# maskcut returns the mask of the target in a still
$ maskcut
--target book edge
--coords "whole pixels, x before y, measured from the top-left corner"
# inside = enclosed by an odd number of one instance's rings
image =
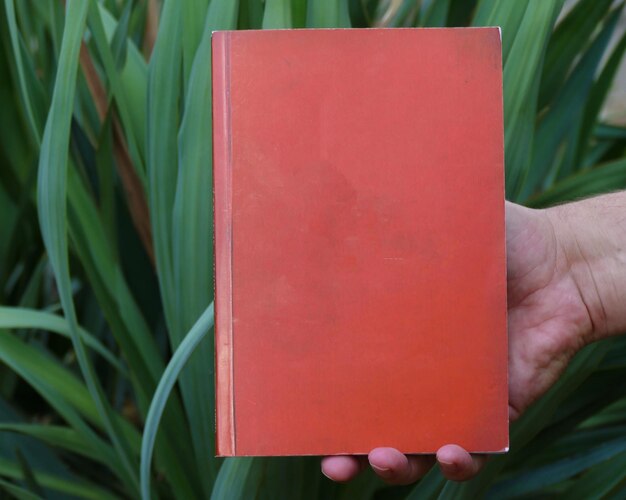
[[[501,179],[502,221],[502,248],[504,268],[503,272],[504,278],[502,285],[503,289],[502,293],[504,298],[504,309],[503,313],[504,317],[505,333],[505,358],[508,352],[509,344],[508,316],[507,275],[506,229],[506,195],[505,172],[505,148],[504,125],[504,102],[503,71],[504,69],[502,47],[502,31],[500,27],[496,27],[498,34],[497,44],[498,74],[500,93],[500,113],[501,127],[500,125],[502,150],[501,151]],[[510,448],[510,427],[511,423],[509,409],[509,385],[510,373],[509,369],[508,358],[507,359],[505,372],[506,384],[505,383],[506,391],[505,405],[506,417],[506,446],[500,450],[492,453],[508,453]]]
[[[234,405],[233,364],[232,277],[232,190],[230,108],[230,55],[229,50],[230,32],[216,33],[212,36],[213,104],[213,158],[215,247],[215,381],[216,415],[216,456],[233,456],[236,452]]]
[[[436,26],[422,27],[383,27],[379,26],[365,27],[343,27],[321,28],[317,27],[297,28],[283,28],[261,29],[249,29],[241,30],[237,29],[229,30],[211,30],[212,35],[225,32],[241,34],[243,35],[257,33],[265,33],[291,31],[305,32],[310,31],[401,31],[453,31],[470,30],[475,31],[486,30],[484,31],[498,30],[501,38],[501,25],[490,25],[488,26],[450,26],[440,27]]]

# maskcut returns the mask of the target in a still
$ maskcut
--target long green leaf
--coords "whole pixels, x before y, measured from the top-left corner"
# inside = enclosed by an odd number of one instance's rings
[[[182,32],[183,70],[185,89],[187,89],[190,75],[198,46],[201,40],[204,28],[204,21],[209,3],[209,0],[190,0],[183,2],[182,11],[182,20],[184,28]]]
[[[213,489],[211,500],[220,500],[224,498],[228,498],[234,500],[242,500],[257,497],[257,491],[250,491],[249,488],[250,483],[258,484],[258,478],[261,472],[260,461],[257,459],[245,457],[241,458],[227,458],[221,468]]]
[[[166,0],[163,6],[159,30],[149,68],[147,115],[147,140],[146,145],[149,186],[148,193],[155,256],[166,323],[174,346],[181,340],[180,334],[175,326],[174,306],[176,301],[175,294],[172,249],[172,213],[174,205],[177,171],[177,144],[176,140],[179,122],[179,95],[181,87],[181,56],[182,52],[181,39],[182,24],[181,15],[181,3],[176,0]]]
[[[622,452],[607,463],[599,464],[593,467],[570,485],[566,491],[564,497],[592,500],[605,498],[619,486],[623,486],[626,479],[626,452]]]
[[[134,1],[130,0],[126,4],[119,19],[110,44],[114,62],[117,69],[120,70],[125,66],[128,43],[129,22],[133,8]]]
[[[213,30],[231,30],[236,28],[240,0],[211,0],[205,21],[203,36],[203,40],[206,39],[206,31],[209,26]],[[194,60],[194,66],[199,64],[198,59],[199,51]]]
[[[570,201],[579,198],[601,193],[610,190],[626,187],[626,159],[616,161],[604,164],[590,169],[584,170],[553,185],[550,189],[527,200],[527,204],[531,206],[538,207],[547,206],[566,201]]]
[[[139,412],[143,416],[147,413],[150,397],[164,368],[159,352],[136,302],[123,276],[122,271],[110,248],[96,209],[74,169],[69,170],[69,228],[73,245],[87,274],[88,278],[113,334],[120,347],[128,365],[132,367],[130,380],[134,388]],[[185,478],[185,472],[193,468],[193,460],[186,451],[190,445],[191,441],[179,398],[172,397],[165,416],[166,429],[159,443],[159,464],[172,483],[188,496],[194,496],[194,478]]]
[[[88,9],[87,1],[70,0],[67,5],[67,16],[62,40],[61,52],[51,107],[44,132],[39,165],[38,190],[38,208],[42,234],[56,278],[62,303],[68,323],[73,343],[81,369],[109,436],[116,450],[125,472],[125,479],[129,487],[136,488],[138,484],[135,470],[132,466],[131,454],[125,438],[114,422],[112,411],[103,393],[79,332],[72,296],[69,271],[66,212],[66,189],[69,135],[78,63],[78,55]]]
[[[234,29],[238,3],[231,0],[213,0],[208,8],[202,38],[196,54],[190,76],[183,117],[178,137],[178,179],[173,213],[172,236],[174,280],[175,290],[173,348],[177,347],[180,338],[193,324],[212,301],[213,280],[212,185],[212,169],[210,163],[212,156],[212,143],[207,139],[212,132],[211,97],[211,31],[219,29]],[[218,461],[212,460],[207,450],[214,449],[214,430],[212,421],[215,414],[213,391],[213,368],[206,360],[213,360],[213,345],[207,338],[197,349],[197,353],[190,361],[180,380],[180,385],[191,429],[193,448],[205,495],[209,494],[219,466]]]
[[[388,28],[399,27],[406,27],[413,26],[419,18],[419,7],[414,0],[399,0],[396,2],[380,2],[374,16],[373,23],[376,26],[383,26]],[[360,22],[357,17],[354,22]],[[348,11],[351,15],[350,7],[348,7]]]
[[[439,467],[433,467],[419,482],[413,489],[410,494],[406,498],[406,500],[434,500],[439,497],[440,494],[446,483],[445,477],[443,476]]]
[[[118,497],[97,486],[96,484],[82,480],[80,482],[61,477],[48,473],[35,470],[34,473],[37,482],[43,486],[67,495],[75,496],[79,498],[98,500],[116,500]],[[0,458],[0,475],[16,479],[21,479],[21,471],[19,467],[7,459]]]
[[[531,467],[542,466],[555,460],[570,457],[583,450],[589,450],[597,446],[601,443],[607,443],[622,438],[626,435],[626,425],[612,425],[586,429],[582,425],[578,425],[575,429],[565,432],[561,432],[557,439],[556,439],[539,452],[535,451],[535,459],[529,456],[523,463],[519,461],[519,467],[527,468]],[[579,391],[578,390],[567,399],[573,400],[577,400]]]
[[[101,11],[99,5],[95,0],[91,0],[88,14],[89,24],[94,40],[103,62],[105,73],[107,77],[111,92],[117,104],[116,108],[120,116],[125,133],[129,148],[129,152],[133,162],[133,166],[144,186],[146,185],[146,180],[144,163],[137,136],[138,129],[133,126],[131,118],[131,108],[129,104],[129,99],[126,88],[123,84],[118,69],[116,59],[108,42],[105,31],[101,15]]]
[[[263,21],[263,29],[268,29],[291,28],[292,26],[291,0],[266,0]]]
[[[21,376],[64,417],[68,414],[62,408],[70,408],[75,415],[80,413],[99,429],[103,427],[102,419],[86,387],[74,374],[44,351],[24,342],[11,333],[3,332],[0,336],[0,360]],[[139,437],[134,429],[126,424],[124,432],[133,443],[138,443]],[[127,434],[132,428],[132,435]]]
[[[380,487],[381,481],[370,471],[357,478],[341,490],[344,496],[332,495],[320,488],[319,458],[311,457],[277,457],[255,458],[241,457],[243,458],[227,458],[221,468],[210,497],[212,500],[226,498],[230,500],[246,500],[252,498],[292,498],[302,500],[314,500],[333,497],[339,500],[361,498],[371,498],[375,490]]]
[[[549,35],[557,14],[562,6],[562,0],[531,0],[520,24],[504,67],[503,83],[504,87],[505,139],[506,188],[508,197],[515,199],[525,177],[530,163],[529,152],[533,143],[536,103],[540,75],[539,70]],[[513,3],[509,2],[505,4],[513,8]]]
[[[101,455],[97,450],[91,447],[89,442],[84,439],[78,432],[71,428],[62,426],[12,423],[0,423],[0,432],[13,432],[33,437],[38,439],[53,447],[72,452],[86,457],[92,460],[108,465],[106,456]]]
[[[597,139],[602,140],[626,140],[626,127],[622,126],[613,125],[605,124],[598,124],[594,130],[594,135]]]
[[[546,58],[541,81],[541,88],[539,98],[539,107],[543,108],[554,98],[565,81],[570,68],[578,56],[584,49],[597,25],[609,10],[613,0],[582,0],[575,3],[573,8],[558,25],[551,39],[546,52]]]
[[[626,391],[619,382],[624,379],[624,370],[611,370],[607,371],[598,371],[590,376],[577,390],[564,400],[548,421],[543,430],[510,460],[510,465],[515,469],[521,470],[544,465],[552,461],[571,456],[582,450],[590,449],[603,441],[608,441],[621,436],[608,429],[601,429],[581,430],[582,426],[592,417],[624,397]]]
[[[428,8],[424,13],[422,20],[421,25],[427,27],[441,27],[445,26],[446,21],[450,7],[450,0],[440,0],[436,1],[432,1]]]
[[[69,338],[71,337],[67,323],[63,318],[55,315],[33,309],[12,307],[4,307],[0,306],[0,329],[5,328],[24,328],[39,329],[54,332]],[[80,334],[86,345],[98,353],[120,372],[123,376],[127,373],[126,368],[122,366],[118,359],[95,337],[81,328]]]
[[[41,499],[41,497],[21,487],[0,478],[0,488],[7,492],[13,497],[18,500],[37,500]]]
[[[518,474],[513,478],[499,484],[489,492],[495,498],[501,499],[516,498],[534,492],[538,492],[547,487],[574,476],[599,463],[605,462],[622,453],[626,452],[626,438],[622,437],[612,441],[588,448],[577,454],[551,463],[547,465],[522,473]]]
[[[264,10],[263,0],[239,0],[239,8],[236,19],[237,29],[262,29],[262,26]]]
[[[596,70],[612,35],[618,20],[621,9],[614,11],[607,21],[589,49],[584,54],[538,126],[532,156],[532,170],[527,177],[521,196],[525,198],[534,192],[542,181],[545,186],[549,186],[555,178],[562,178],[570,173],[573,167],[573,158],[576,148],[576,144],[568,143],[566,138],[577,139],[586,99],[591,89]],[[555,162],[559,149],[564,141],[569,154],[564,150],[563,154],[569,157],[569,161]]]
[[[137,141],[136,145],[139,151],[139,155],[142,161],[134,165],[138,167],[146,164],[145,136],[146,138],[146,107],[148,70],[147,65],[142,55],[131,41],[127,41],[125,63],[119,75],[120,79],[120,84],[126,96],[125,104],[128,109],[128,116]],[[111,43],[117,28],[117,22],[105,8],[102,3],[98,2],[100,16],[108,42]],[[108,76],[112,84],[116,74],[110,71]],[[105,46],[97,45],[106,51]],[[125,128],[129,125],[124,123]]]
[[[626,53],[626,35],[625,33],[615,47],[596,82],[591,90],[585,109],[580,132],[577,141],[577,151],[575,163],[580,166],[588,149],[588,147],[593,128],[597,121],[603,104],[612,86],[613,81]]]
[[[520,0],[513,2],[504,2],[497,0],[481,0],[478,4],[472,22],[472,26],[498,26],[501,28],[502,44],[502,54],[503,66],[506,66],[510,52],[516,39],[522,20],[527,14],[529,7],[530,0]],[[534,9],[534,5],[530,4],[530,9]]]
[[[40,126],[36,118],[31,101],[30,94],[27,88],[26,78],[23,60],[19,42],[19,33],[16,20],[14,0],[5,0],[5,6],[7,18],[12,45],[13,54],[17,69],[19,78],[19,83],[20,95],[22,99],[32,136],[38,146],[41,140]]]
[[[85,386],[71,373],[48,356],[9,333],[0,334],[0,360],[26,381],[39,394],[74,428],[96,453],[100,454],[107,461],[112,470],[122,478],[124,473],[119,462],[116,458],[113,449],[99,437],[85,421],[83,416],[98,428],[102,428],[102,421]]]
[[[622,425],[625,420],[626,422],[626,397],[605,408],[598,413],[585,420],[580,426],[581,429],[595,429],[604,426],[615,426]]]
[[[303,28],[306,26],[307,4],[307,0],[291,0],[292,22],[294,28]]]
[[[140,473],[141,481],[141,496],[143,500],[150,500],[150,467],[156,436],[161,418],[168,398],[182,370],[198,345],[214,325],[214,307],[212,302],[185,337],[170,360],[155,392],[146,421],[142,440]]]
[[[317,0],[308,2],[307,19],[307,28],[336,28],[340,27],[347,28],[351,26],[349,15],[348,4],[348,0]]]
[[[138,378],[141,385],[136,388],[141,399],[142,388],[155,384],[164,367],[155,343],[123,276],[121,268],[107,240],[107,235],[93,201],[75,170],[70,168],[68,178],[68,193],[69,203],[68,224],[73,246],[82,263],[114,336],[129,364],[133,365],[132,375]]]

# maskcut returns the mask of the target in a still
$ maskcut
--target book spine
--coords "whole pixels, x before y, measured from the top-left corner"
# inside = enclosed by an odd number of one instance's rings
[[[232,245],[232,153],[230,117],[230,32],[215,32],[212,39],[213,99],[213,154],[215,245],[215,342],[216,452],[217,456],[235,456],[236,446],[234,407],[233,362]]]

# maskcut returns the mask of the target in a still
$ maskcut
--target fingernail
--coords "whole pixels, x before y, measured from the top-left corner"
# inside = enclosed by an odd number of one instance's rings
[[[379,467],[373,464],[370,464],[373,469],[378,473],[384,476],[388,476],[392,474],[392,470],[389,468],[387,468]]]
[[[329,479],[332,480],[332,478],[327,475],[324,471],[325,470],[321,470],[322,474]]]
[[[457,464],[453,462],[448,462],[440,460],[439,461],[440,465],[444,467],[450,472],[455,472],[459,469],[458,468]]]

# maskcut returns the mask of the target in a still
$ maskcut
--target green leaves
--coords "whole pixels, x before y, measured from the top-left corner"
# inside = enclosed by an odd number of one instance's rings
[[[529,3],[521,21],[504,67],[503,83],[504,89],[506,190],[508,196],[515,198],[528,172],[530,161],[528,153],[533,143],[536,112],[536,102],[540,77],[537,69],[541,64],[548,38],[557,14],[563,2],[559,0],[540,1],[534,0]],[[513,10],[512,3],[508,10]]]
[[[626,482],[626,451],[614,456],[610,462],[597,464],[581,477],[572,483],[565,493],[567,495],[576,495],[581,498],[592,499],[597,499],[606,498],[613,494],[620,495],[623,491],[624,486]]]
[[[258,466],[258,460],[256,461],[252,458],[227,458],[224,464],[221,468],[211,496],[211,500],[217,500],[227,497],[234,499],[241,500],[257,495],[257,490],[258,480],[261,471]]]
[[[146,422],[143,437],[141,455],[141,495],[144,500],[150,499],[150,463],[156,435],[164,408],[171,391],[185,365],[198,345],[214,325],[214,308],[212,303],[201,316],[185,337],[174,354],[162,376],[153,398]]]
[[[626,160],[619,160],[587,169],[566,178],[562,181],[555,184],[549,189],[527,200],[529,205],[538,207],[547,206],[581,197],[589,196],[612,190],[618,188],[626,188]]]
[[[90,500],[115,500],[117,497],[109,493],[105,490],[88,481],[81,481],[71,480],[51,474],[34,470],[34,476],[37,482],[42,486],[57,491],[62,494]],[[6,477],[18,479],[21,478],[21,472],[17,466],[8,460],[0,458],[0,474]],[[28,500],[39,497],[23,489],[11,484],[6,481],[2,481],[1,487],[6,490],[17,498],[22,498]]]
[[[350,27],[350,23],[348,7],[348,0],[317,0],[308,2],[307,21],[307,27],[312,28],[325,28]]]
[[[546,54],[545,64],[543,68],[541,91],[539,99],[539,108],[549,104],[565,81],[569,70],[573,62],[586,47],[597,25],[606,14],[612,2],[608,0],[582,0],[576,4],[569,14],[559,24],[551,38]]]
[[[19,77],[19,82],[20,94],[33,138],[37,141],[37,145],[40,141],[40,126],[36,118],[31,101],[30,93],[27,82],[26,70],[23,60],[19,34],[16,19],[14,0],[5,0],[5,6],[13,53],[15,63]]]
[[[26,328],[46,330],[61,334],[62,336],[71,337],[67,323],[61,317],[44,312],[30,309],[5,307],[0,306],[0,328]],[[79,329],[79,333],[85,344],[99,354],[118,370],[125,375],[126,370],[115,356],[95,338],[83,329]]]
[[[4,423],[0,423],[0,432],[12,432],[27,435],[36,438],[53,447],[73,452],[77,454],[102,463],[103,465],[107,465],[106,456],[98,454],[80,434],[73,429],[63,426],[44,425],[32,424]]]
[[[292,28],[291,0],[267,0],[264,13],[263,22],[263,29]]]
[[[565,177],[576,169],[573,163],[576,150],[576,143],[581,125],[586,99],[589,94],[598,65],[612,35],[621,11],[619,8],[611,14],[592,44],[578,63],[542,118],[537,128],[537,138],[534,144],[532,160],[533,170],[527,177],[522,195],[524,197],[534,192],[543,179],[544,186],[548,186],[556,179]],[[560,151],[562,158],[557,161],[556,158]]]
[[[69,134],[74,95],[79,50],[88,8],[86,1],[72,0],[67,4],[67,15],[51,108],[47,119],[42,142],[39,165],[38,186],[38,211],[43,239],[55,274],[64,311],[66,315],[73,344],[90,393],[97,407],[100,416],[122,464],[124,479],[131,487],[138,483],[131,463],[131,457],[126,438],[114,421],[112,411],[102,391],[90,359],[87,355],[77,322],[72,296],[68,258],[66,207],[67,175]]]
[[[235,28],[234,21],[238,2],[214,0],[208,8],[204,28],[191,71],[182,122],[178,134],[178,172],[176,193],[172,216],[174,221],[172,238],[175,297],[174,322],[171,340],[173,349],[179,344],[179,336],[188,330],[213,300],[212,170],[210,160],[212,156],[211,81],[211,32],[215,29]],[[181,376],[181,388],[191,428],[192,440],[198,469],[205,472],[200,476],[205,494],[209,494],[212,483],[217,475],[218,465],[206,450],[214,450],[214,427],[212,423],[215,414],[212,365],[205,360],[214,358],[212,343],[207,339],[198,346],[196,355],[190,360],[187,371]]]
[[[176,138],[180,118],[178,105],[181,86],[181,35],[182,27],[181,4],[173,0],[165,0],[163,7],[159,33],[151,60],[148,81],[147,128],[147,140],[146,145],[149,186],[148,195],[157,267],[166,322],[175,341],[174,346],[180,342],[182,333],[175,328],[173,310],[175,302],[173,277],[172,250],[172,212],[174,201],[177,171],[177,147]]]
[[[591,467],[605,462],[621,454],[626,454],[626,438],[622,437],[596,446],[588,442],[588,447],[582,448],[580,453],[574,455],[531,470],[525,473],[521,473],[507,482],[502,483],[492,489],[491,493],[497,498],[513,498],[528,494],[568,479]]]
[[[481,475],[466,484],[447,483],[436,468],[414,487],[388,488],[371,473],[348,485],[336,485],[321,477],[317,458],[214,459],[214,394],[212,326],[213,280],[211,62],[211,32],[218,29],[345,28],[352,26],[442,26],[447,23],[502,26],[507,195],[537,208],[626,186],[626,128],[601,121],[600,114],[626,52],[625,34],[609,48],[624,1],[578,0],[555,26],[563,0],[425,0],[421,2],[378,0],[199,0],[152,2],[70,0],[66,3],[4,0],[0,13],[0,212],[4,217],[0,235],[0,396],[29,417],[28,423],[2,418],[0,435],[33,441],[72,464],[73,476],[46,469],[27,452],[19,460],[7,440],[0,439],[0,489],[18,498],[34,498],[39,490],[84,498],[250,498],[456,498],[567,494],[621,497],[626,487],[622,429],[626,411],[620,378],[626,363],[626,348],[621,344],[597,344],[579,354],[561,382],[513,427],[511,454],[492,458]],[[128,223],[135,195],[147,198],[150,212],[137,226]],[[96,114],[96,99],[90,88],[94,75],[104,94],[104,115]],[[141,243],[151,233],[156,259],[154,268]],[[30,407],[20,395],[31,390],[39,395]],[[136,176],[134,190],[128,190],[123,172]],[[149,62],[144,55],[154,40],[155,46]]]

